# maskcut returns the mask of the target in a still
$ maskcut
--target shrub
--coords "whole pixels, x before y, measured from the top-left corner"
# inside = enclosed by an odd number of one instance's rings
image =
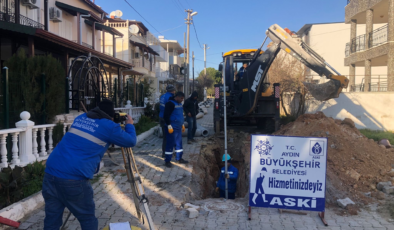
[[[141,116],[138,122],[134,125],[136,130],[137,135],[138,135],[144,132],[149,130],[157,125],[157,123],[152,121],[149,117],[145,116]]]
[[[11,167],[5,168],[0,172],[0,208],[2,208],[25,198],[41,190],[42,188],[42,183],[44,176],[45,166],[40,162],[36,162],[28,165],[24,168],[16,166],[13,170]]]
[[[65,93],[65,72],[60,62],[51,56],[43,56],[27,57],[23,48],[22,49],[3,64],[9,68],[10,120],[10,127],[14,127],[14,124],[20,120],[19,115],[22,111],[28,111],[31,115],[30,121],[31,120],[38,124],[46,124],[53,120],[54,116],[64,112],[65,105],[64,101]],[[43,89],[45,86],[45,95],[42,94]],[[45,110],[43,105],[45,101]],[[4,125],[1,121],[0,125]]]

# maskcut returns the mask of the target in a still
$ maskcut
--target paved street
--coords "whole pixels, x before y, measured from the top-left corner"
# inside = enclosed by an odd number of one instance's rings
[[[238,199],[226,202],[222,199],[209,199],[196,201],[191,203],[201,206],[199,217],[189,220],[186,210],[180,207],[189,197],[190,193],[189,186],[192,174],[192,163],[197,161],[200,150],[200,143],[206,138],[198,137],[198,143],[190,145],[184,144],[184,158],[192,162],[187,165],[174,164],[174,168],[168,169],[163,166],[164,162],[161,156],[161,138],[152,136],[140,143],[133,149],[146,192],[150,202],[150,209],[157,229],[262,229],[266,230],[273,229],[277,230],[286,229],[307,229],[354,230],[381,229],[394,230],[394,225],[376,213],[376,206],[371,206],[368,211],[364,210],[355,216],[345,217],[336,215],[332,209],[327,209],[326,218],[329,226],[325,227],[317,216],[317,213],[310,212],[305,215],[290,214],[286,213],[281,214],[275,209],[252,208],[252,220],[248,221],[247,216],[247,199]],[[137,219],[131,193],[130,184],[126,182],[127,178],[124,168],[113,164],[106,155],[105,160],[105,168],[93,182],[96,206],[96,216],[98,217],[100,230],[111,222],[120,222],[129,221],[134,225],[144,228]],[[44,207],[22,221],[21,229],[43,229]],[[198,121],[202,125],[208,128],[211,134],[213,132],[212,119],[212,107],[208,114]],[[80,229],[79,223],[72,215],[65,229]],[[119,163],[123,163],[121,153],[117,151],[112,154]],[[185,137],[183,143],[187,143]]]

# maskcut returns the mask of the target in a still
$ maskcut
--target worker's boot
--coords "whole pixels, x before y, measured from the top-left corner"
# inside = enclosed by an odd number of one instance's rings
[[[188,144],[192,144],[192,140],[188,140],[187,143]]]
[[[165,166],[168,168],[172,168],[172,163],[170,162],[165,162]]]
[[[180,164],[185,164],[189,163],[189,162],[181,158],[179,161],[176,162]]]
[[[162,158],[165,158],[165,153],[163,151],[162,156]]]

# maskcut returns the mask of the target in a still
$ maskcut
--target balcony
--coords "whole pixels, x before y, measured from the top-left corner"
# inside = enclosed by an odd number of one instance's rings
[[[347,57],[351,54],[375,47],[384,44],[388,42],[388,24],[386,24],[386,25],[374,30],[369,34],[368,47],[366,47],[366,35],[364,34],[357,37],[353,39],[351,43],[347,43],[346,45],[345,52],[345,57]]]
[[[375,30],[374,30],[370,33],[369,40],[369,48],[375,47],[388,42],[388,24],[385,25]]]
[[[22,25],[40,29],[44,29],[44,25],[31,19],[20,14],[19,15],[19,22],[20,23],[16,22],[16,14],[14,13],[7,13],[0,11],[0,21],[3,21],[12,23],[16,23]]]
[[[148,70],[148,71],[155,72],[155,68],[152,67],[153,63],[147,59],[140,58],[138,59],[131,59],[131,63],[133,64],[135,68],[144,68]]]

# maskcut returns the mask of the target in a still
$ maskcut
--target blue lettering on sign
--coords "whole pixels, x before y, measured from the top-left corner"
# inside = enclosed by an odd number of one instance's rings
[[[322,148],[318,142],[316,142],[316,143],[312,148],[312,152],[315,154],[321,154],[322,150]]]
[[[284,195],[279,195],[263,194],[259,194],[255,197],[255,193],[250,193],[249,198],[249,206],[260,207],[273,208],[286,209],[303,210],[314,211],[318,211],[320,212],[325,210],[325,198],[307,197],[288,196]]]

